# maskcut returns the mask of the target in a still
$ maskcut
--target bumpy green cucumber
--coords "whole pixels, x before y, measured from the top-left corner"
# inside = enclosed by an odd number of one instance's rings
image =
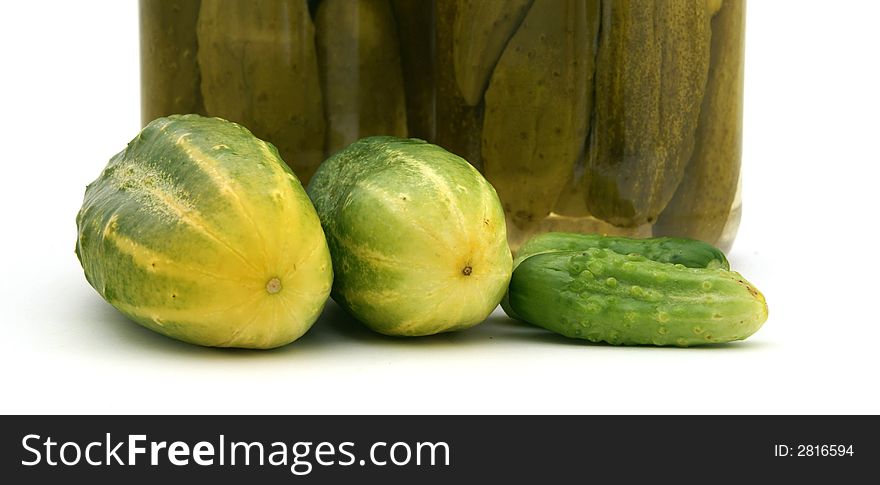
[[[460,91],[468,105],[478,105],[486,88],[491,74],[503,51],[505,46],[524,18],[534,0],[487,1],[483,0],[458,0],[458,10],[453,27],[454,70]]]
[[[509,223],[520,229],[533,225],[549,214],[565,184],[573,175],[573,167],[584,152],[591,111],[594,43],[598,28],[599,2],[594,0],[536,0],[506,48],[496,66],[485,95],[485,114],[482,137],[483,171],[498,191],[505,208]]]
[[[596,248],[610,250],[621,255],[637,254],[650,260],[662,263],[678,264],[691,268],[716,268],[729,269],[729,264],[723,252],[711,245],[701,241],[678,238],[650,238],[640,239],[618,236],[605,236],[597,234],[550,232],[535,236],[519,247],[514,256],[514,270],[523,261],[534,255],[551,252],[580,251]],[[510,318],[522,319],[509,304],[509,293],[502,298],[501,306]]]
[[[371,137],[359,141],[336,153],[323,163],[307,188],[326,233],[335,274],[332,297],[356,318],[374,330],[388,335],[417,336],[466,328],[480,323],[494,310],[507,288],[512,261],[507,241],[503,211],[495,191],[476,169],[454,154],[421,140],[390,137]]]
[[[422,0],[391,0],[400,44],[400,53],[406,102],[408,136],[432,141],[435,136],[434,101],[435,87],[434,40],[434,11]]]
[[[619,226],[632,227],[653,222],[672,197],[682,178],[693,149],[695,132],[708,73],[710,41],[710,6],[704,1],[682,0],[621,0],[602,2],[602,24],[596,63],[596,100],[589,158],[587,162],[587,206],[593,216]]]
[[[739,182],[741,157],[745,0],[725,0],[712,22],[711,63],[708,82],[702,106],[693,154],[682,181],[674,196],[660,216],[654,228],[654,234],[684,236],[718,244],[730,217]]]
[[[141,42],[140,51],[142,68],[141,73],[142,124],[145,125],[156,118],[172,114],[203,113],[204,109],[201,98],[199,69],[196,57],[197,51],[196,26],[200,0],[140,0],[139,7]]]
[[[515,255],[514,267],[527,258],[541,253],[552,252],[585,250],[593,248],[607,249],[622,255],[637,254],[653,261],[664,263],[679,264],[691,268],[716,268],[729,269],[729,263],[721,250],[703,241],[669,237],[640,239],[592,234],[552,232],[535,236],[519,248]]]
[[[201,83],[203,99],[208,114],[244,124],[257,136],[273,143],[296,174],[305,184],[323,159],[325,125],[314,38],[314,27],[305,0],[202,0],[197,27],[199,47],[198,60],[202,78]]]
[[[154,120],[112,159],[96,180],[89,185],[77,221],[78,237],[76,251],[88,281],[106,301],[143,326],[167,336],[201,345],[225,347],[270,348],[289,343],[304,334],[317,318],[329,294],[332,281],[332,269],[328,248],[317,216],[300,182],[280,158],[276,149],[236,123],[194,115],[174,116]]]
[[[327,128],[325,154],[330,155],[360,138],[372,135],[407,136],[407,131],[403,76],[401,69],[400,50],[395,22],[389,0],[322,0],[318,6],[316,17],[316,42]]]
[[[621,255],[608,249],[595,248],[584,251],[544,253],[527,258],[515,269],[509,288],[510,305],[523,320],[568,337],[620,345],[690,346],[721,343],[744,339],[756,332],[767,319],[767,306],[763,295],[738,273],[721,269],[692,268],[653,261],[638,255]]]

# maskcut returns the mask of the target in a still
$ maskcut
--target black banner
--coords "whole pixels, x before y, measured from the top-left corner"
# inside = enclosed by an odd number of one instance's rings
[[[737,478],[761,481],[774,477],[790,480],[799,477],[843,483],[875,476],[880,456],[878,417],[845,416],[404,416],[3,416],[2,421],[2,477],[15,479],[14,483],[51,483],[70,480],[87,480],[91,483],[180,483],[209,480],[221,483],[254,479],[258,483],[345,483],[349,482],[416,483],[442,483],[487,477],[495,481],[518,483],[584,483],[598,477],[618,477],[622,482],[638,478],[704,483]]]

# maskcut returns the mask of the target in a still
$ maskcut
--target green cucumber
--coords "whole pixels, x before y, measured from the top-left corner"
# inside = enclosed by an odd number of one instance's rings
[[[606,236],[595,234],[552,232],[538,235],[530,239],[516,251],[513,266],[515,270],[520,263],[528,258],[537,254],[566,251],[581,251],[593,248],[608,249],[622,255],[638,254],[651,260],[663,263],[679,264],[692,268],[716,268],[729,269],[729,264],[723,252],[710,244],[700,241],[678,238],[656,238],[638,239],[619,236]],[[501,306],[510,318],[523,320],[509,305],[509,293],[502,298]]]
[[[710,244],[696,240],[669,237],[640,239],[592,234],[554,232],[537,235],[520,247],[515,256],[514,267],[527,258],[539,253],[590,249],[595,248],[608,249],[622,255],[639,254],[651,260],[663,263],[680,264],[690,268],[715,268],[730,269],[729,264],[723,252]]]
[[[274,146],[257,138],[240,125],[217,118],[177,115],[154,120],[106,165],[100,176],[88,186],[77,220],[78,236],[76,251],[88,281],[104,299],[134,321],[161,334],[195,344],[223,347],[272,348],[288,343],[303,335],[318,317],[331,289],[332,271],[327,245],[318,219],[298,179],[283,162]]]
[[[512,260],[507,241],[503,210],[494,189],[477,170],[461,158],[439,147],[420,140],[389,137],[371,137],[359,141],[338,152],[322,164],[307,187],[327,236],[335,274],[332,297],[353,316],[375,331],[390,335],[416,336],[467,328],[482,322],[496,307],[506,290],[510,277]]]
[[[553,252],[534,255],[522,261],[513,274],[509,289],[509,304],[517,315],[525,321],[568,337],[619,345],[690,346],[721,343],[745,339],[758,330],[767,318],[767,306],[763,295],[738,273],[721,269],[693,268],[654,261],[639,255],[621,255],[609,249],[592,248],[584,251]]]

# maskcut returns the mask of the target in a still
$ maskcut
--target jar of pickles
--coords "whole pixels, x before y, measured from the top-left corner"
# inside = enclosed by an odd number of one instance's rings
[[[739,224],[745,0],[140,0],[143,123],[173,113],[199,113],[237,121],[278,147],[284,159],[305,184],[325,157],[361,137],[378,134],[424,138],[468,159],[494,185],[505,208],[512,248],[539,232],[566,231],[642,236],[679,236],[697,238],[729,249]]]

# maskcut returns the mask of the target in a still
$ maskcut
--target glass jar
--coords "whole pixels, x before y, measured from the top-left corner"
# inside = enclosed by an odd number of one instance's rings
[[[505,208],[512,248],[540,231],[571,231],[643,236],[681,236],[701,239],[729,250],[739,224],[745,0],[141,0],[142,122],[171,113],[194,112],[238,121],[272,143],[305,184],[324,157],[363,136],[380,134],[419,137],[440,145],[470,161],[494,185]]]

